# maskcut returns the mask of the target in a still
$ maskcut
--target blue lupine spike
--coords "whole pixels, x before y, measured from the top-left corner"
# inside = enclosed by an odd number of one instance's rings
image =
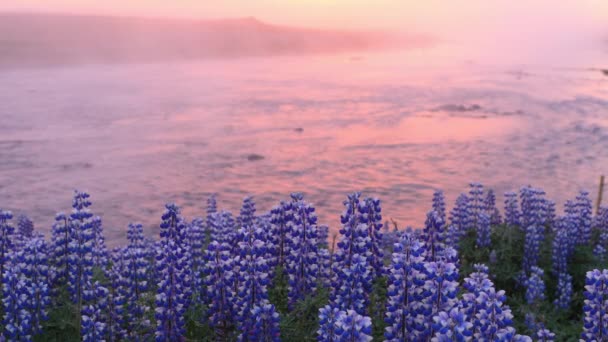
[[[90,195],[84,192],[75,191],[73,202],[73,210],[70,216],[70,227],[72,235],[70,239],[68,247],[69,251],[68,258],[68,283],[71,296],[72,302],[77,305],[78,311],[82,310],[86,288],[87,285],[92,282],[94,261],[93,256],[94,240],[95,236],[93,230],[93,215],[90,211],[89,207],[91,203],[89,199]]]
[[[126,307],[126,321],[125,334],[129,340],[137,341],[143,339],[150,325],[149,321],[145,319],[145,314],[149,311],[149,307],[142,303],[142,299],[144,295],[148,290],[148,280],[151,269],[150,259],[143,233],[143,228],[141,224],[137,223],[130,223],[127,231],[127,235],[129,243],[126,249],[122,251],[124,263],[123,267],[116,270],[120,273],[121,286],[125,289],[124,300]]]
[[[486,196],[484,200],[484,205],[486,213],[490,216],[490,221],[491,225],[498,225],[502,223],[502,218],[499,211],[496,206],[496,197],[492,189],[488,189]]]
[[[449,311],[455,306],[458,301],[456,297],[458,290],[458,270],[454,264],[441,261],[435,262],[428,262],[424,264],[424,271],[426,279],[423,289],[425,299],[422,301],[424,309],[424,331],[417,338],[431,338],[436,333],[433,329],[433,317],[442,311]]]
[[[486,208],[483,195],[484,193],[484,188],[482,184],[473,182],[475,183],[470,183],[470,189],[468,199],[468,213],[469,217],[467,221],[468,221],[469,225],[467,228],[471,229],[477,229],[479,224],[480,215],[486,212]]]
[[[25,215],[22,214],[17,217],[17,229],[15,233],[14,240],[15,247],[19,249],[23,247],[29,238],[33,237],[34,231],[34,225],[31,219]]]
[[[319,342],[334,342],[338,340],[337,331],[338,330],[337,323],[340,317],[343,313],[338,308],[327,305],[319,309],[319,328],[317,332]]]
[[[207,200],[206,217],[206,222],[207,228],[210,227],[210,223],[211,217],[214,214],[218,212],[217,201],[217,194],[214,193],[209,196]]]
[[[434,261],[436,257],[445,247],[444,243],[446,239],[445,223],[441,221],[441,215],[435,211],[431,211],[427,213],[427,217],[425,223],[425,227],[422,234],[422,238],[425,242],[425,245],[427,249],[427,261]]]
[[[521,226],[521,214],[519,210],[517,196],[516,192],[507,192],[504,194],[505,200],[505,224],[509,226]]]
[[[478,310],[473,323],[475,328],[474,339],[478,340],[493,341],[503,333],[507,333],[503,330],[511,327],[513,316],[509,307],[503,304],[506,301],[505,290],[496,291],[492,288],[487,291],[480,293],[476,300],[478,306]],[[504,339],[508,341],[509,339]]]
[[[292,203],[293,211],[293,223],[292,227],[287,234],[288,249],[289,253],[286,257],[285,270],[288,276],[288,288],[289,304],[292,308],[299,301],[310,295],[314,296],[316,293],[319,274],[319,258],[317,218],[315,212],[315,208],[304,201],[302,196],[295,197],[291,196],[295,199]]]
[[[255,319],[251,330],[249,334],[249,341],[272,342],[280,342],[279,315],[276,311],[274,305],[267,303],[257,306],[252,309],[252,315]]]
[[[231,213],[226,211],[221,211],[216,213],[211,214],[209,218],[208,225],[210,232],[210,241],[216,241],[221,243],[225,242],[229,244],[235,244],[236,236],[237,232],[236,225],[235,221]]]
[[[528,304],[533,304],[538,301],[542,301],[545,297],[544,293],[545,289],[545,285],[543,280],[544,272],[542,269],[536,266],[532,266],[530,272],[530,277],[525,281],[526,292],[525,296]]]
[[[42,235],[33,235],[26,243],[23,250],[23,254],[21,258],[22,264],[22,272],[25,279],[25,284],[27,292],[27,299],[26,308],[29,313],[30,319],[31,335],[39,334],[42,330],[42,323],[47,320],[47,312],[51,301],[50,296],[50,286],[49,282],[50,276],[50,270],[48,263],[47,245]]]
[[[86,300],[89,304],[83,306],[81,310],[81,338],[83,342],[90,342],[105,341],[106,333],[106,325],[103,320],[103,314],[107,307],[108,290],[97,282],[86,284],[87,289],[84,292]]]
[[[491,244],[491,235],[490,218],[486,212],[480,212],[477,217],[477,223],[476,230],[477,234],[476,245],[479,248],[488,248]]]
[[[581,190],[576,197],[576,208],[578,215],[578,244],[585,245],[589,244],[591,238],[592,218],[592,205],[591,200],[587,191]]]
[[[441,220],[441,222],[447,222],[446,219],[446,210],[445,199],[443,191],[439,190],[435,190],[432,201],[432,211],[435,211]]]
[[[571,236],[570,227],[568,227],[569,221],[564,218],[558,218],[554,223],[554,227],[553,229],[555,233],[552,248],[552,270],[554,275],[559,275],[568,271],[568,263],[572,253],[574,251],[574,247],[576,240],[574,236]]]
[[[342,227],[340,231],[341,236],[334,254],[335,259],[332,265],[334,276],[330,298],[331,304],[343,310],[353,309],[360,313],[365,314],[368,302],[368,297],[372,284],[370,258],[371,240],[368,235],[368,228],[366,224],[360,222],[361,217],[358,213],[360,193],[352,193],[344,203],[346,208],[341,217]]]
[[[555,334],[553,333],[549,330],[545,328],[541,328],[537,333],[537,341],[542,342],[546,342],[555,341]]]
[[[203,277],[203,261],[204,253],[203,248],[205,244],[205,233],[203,220],[199,218],[200,219],[194,219],[186,228],[187,241],[190,254],[191,278],[192,300],[195,305],[202,305],[205,293],[204,294]]]
[[[63,213],[58,213],[55,217],[55,222],[52,228],[52,236],[50,257],[52,258],[52,264],[54,269],[54,273],[52,281],[54,287],[60,287],[68,284],[68,267],[69,263],[68,258],[70,250],[69,246],[73,236],[72,229],[72,225],[68,216]]]
[[[360,219],[361,222],[367,225],[368,233],[370,240],[371,253],[368,254],[370,264],[372,268],[372,279],[381,276],[383,272],[383,253],[381,245],[382,241],[382,232],[381,230],[383,226],[382,219],[380,200],[376,198],[367,198],[359,205]]]
[[[608,337],[608,319],[605,318],[608,311],[608,269],[601,270],[595,269],[586,273],[584,297],[585,297],[583,308],[584,317],[583,322],[583,331],[580,338],[584,341],[605,341]]]
[[[6,264],[4,266],[5,270],[2,276],[3,289],[2,294],[2,302],[4,310],[3,326],[4,338],[8,341],[29,341],[32,337],[31,315],[28,309],[28,291],[25,277],[22,270],[24,266],[23,259],[23,252],[19,252],[11,251],[5,255]],[[0,211],[0,215],[7,216],[5,212]]]
[[[185,333],[185,327],[184,314],[189,305],[189,300],[191,296],[190,279],[191,273],[189,246],[187,242],[187,232],[186,225],[180,214],[179,208],[174,204],[167,204],[165,213],[163,213],[160,233],[161,239],[156,258],[157,273],[160,280],[156,296],[156,310],[155,315],[157,323],[156,335],[156,341],[173,341],[180,340]]]
[[[10,220],[14,217],[11,212],[0,209],[0,278],[4,273],[4,269],[8,259],[8,255],[13,247],[13,244],[15,228],[10,224]]]
[[[289,250],[288,235],[293,228],[293,202],[282,202],[270,211],[271,216],[270,220],[272,229],[272,235],[273,243],[276,247],[277,259],[277,265],[283,267],[285,266],[285,260],[290,253]]]
[[[129,330],[127,326],[127,314],[125,311],[125,306],[132,289],[129,288],[130,283],[128,277],[128,268],[129,248],[115,248],[110,255],[112,261],[112,265],[110,269],[106,271],[106,276],[110,281],[110,286],[107,288],[108,292],[108,297],[106,301],[107,307],[103,315],[106,331],[107,339],[111,341],[126,339]]]
[[[93,249],[93,262],[94,266],[103,268],[107,267],[108,263],[108,251],[105,242],[105,238],[103,234],[103,229],[101,217],[97,216],[92,218]]]
[[[466,194],[461,194],[457,199],[454,207],[450,213],[450,222],[449,233],[448,237],[449,243],[454,248],[458,249],[459,242],[461,237],[471,225],[471,222],[469,222],[470,215],[469,214],[469,200]]]
[[[338,320],[336,323],[336,328],[335,330],[337,337],[336,341],[341,342],[368,342],[373,340],[372,336],[372,326],[370,317],[361,315],[354,310],[348,310],[338,316]]]
[[[235,264],[235,259],[230,255],[231,247],[228,243],[213,241],[208,246],[205,255],[205,265],[204,269],[205,277],[204,282],[207,288],[209,324],[214,330],[218,340],[228,340],[228,335],[234,325],[233,317],[237,314],[234,309],[236,296],[233,290],[234,289],[235,273],[233,272]]]
[[[424,284],[424,259],[425,251],[423,242],[406,233],[402,237],[401,242],[395,245],[394,251],[388,275],[387,304],[386,308],[385,321],[387,324],[384,335],[387,341],[401,341],[413,339],[416,335],[416,329],[419,328],[418,321],[419,312],[422,296],[422,287]]]
[[[464,313],[455,307],[448,311],[442,311],[433,317],[433,330],[435,334],[432,341],[442,342],[463,341],[467,341],[471,340],[473,332],[472,333],[473,324],[468,319],[465,313]]]
[[[554,304],[556,307],[561,309],[566,310],[570,307],[571,300],[573,292],[572,281],[572,276],[566,273],[560,273],[558,276],[558,283],[556,291],[556,298]]]

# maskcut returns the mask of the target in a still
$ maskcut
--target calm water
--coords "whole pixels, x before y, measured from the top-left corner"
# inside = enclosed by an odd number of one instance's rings
[[[293,191],[301,191],[316,205],[320,220],[337,230],[344,196],[353,190],[382,198],[384,217],[396,220],[401,225],[421,226],[434,188],[444,188],[450,207],[458,194],[467,190],[467,182],[477,180],[496,190],[502,203],[502,193],[528,183],[546,189],[549,196],[560,203],[585,187],[595,196],[599,174],[608,172],[608,77],[582,63],[568,68],[479,64],[462,58],[439,64],[440,56],[426,51],[397,55],[346,55],[326,57],[293,57],[144,65],[98,66],[0,71],[0,207],[33,216],[38,229],[49,231],[55,212],[69,210],[73,188],[91,192],[94,212],[102,216],[111,245],[123,240],[127,222],[142,221],[149,235],[157,233],[164,202],[173,201],[182,206],[187,217],[203,215],[207,196],[217,191],[220,207],[236,212],[244,195],[254,195],[260,212],[266,210]]]

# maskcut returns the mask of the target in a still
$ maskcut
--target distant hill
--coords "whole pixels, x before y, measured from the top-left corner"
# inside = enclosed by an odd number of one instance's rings
[[[103,63],[212,58],[230,58],[252,56],[325,53],[386,48],[417,47],[433,44],[433,39],[425,35],[407,34],[390,34],[378,32],[355,32],[297,28],[269,24],[250,18],[205,21],[201,20],[165,19],[49,14],[25,14],[5,13],[0,15],[0,66],[59,65],[81,63]]]

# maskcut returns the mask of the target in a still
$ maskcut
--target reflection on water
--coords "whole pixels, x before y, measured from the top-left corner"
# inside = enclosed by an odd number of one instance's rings
[[[574,195],[579,188],[595,189],[597,178],[608,166],[608,78],[592,70],[531,67],[491,67],[456,61],[450,65],[424,64],[425,55],[363,56],[302,57],[127,66],[95,66],[5,71],[0,74],[0,207],[32,215],[40,228],[48,231],[55,211],[69,209],[73,188],[91,191],[95,212],[103,216],[109,241],[123,240],[126,223],[137,219],[147,225],[149,234],[156,234],[164,201],[176,201],[188,217],[203,215],[207,195],[219,192],[220,206],[236,212],[244,195],[254,194],[260,211],[266,210],[293,191],[302,191],[318,208],[320,220],[336,230],[346,193],[357,190],[382,198],[385,219],[393,218],[401,225],[421,225],[434,188],[444,188],[450,204],[471,180],[478,180],[500,193],[529,183],[546,189],[550,197],[560,202]]]

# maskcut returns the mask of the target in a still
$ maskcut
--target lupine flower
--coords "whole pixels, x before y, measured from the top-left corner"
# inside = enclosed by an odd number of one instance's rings
[[[72,237],[73,239],[72,229],[72,225],[68,216],[63,213],[58,213],[55,217],[55,222],[52,228],[51,255],[54,272],[53,279],[53,286],[60,286],[67,285],[68,279],[68,264],[69,266],[68,258],[70,251],[69,247]]]
[[[468,211],[469,217],[468,221],[470,224],[469,228],[473,228],[477,229],[479,224],[480,214],[486,212],[486,207],[484,201],[483,195],[484,191],[483,185],[479,183],[470,183],[470,189],[468,199]]]
[[[256,231],[256,235],[258,239],[264,242],[265,248],[264,258],[268,267],[268,274],[271,279],[273,279],[275,274],[275,270],[278,264],[278,248],[276,244],[275,245],[276,240],[273,235],[272,225],[270,221],[271,217],[269,213],[257,216],[255,220]]]
[[[260,306],[255,306],[252,310],[252,316],[255,320],[251,330],[249,333],[249,341],[270,342],[277,342],[281,341],[279,327],[279,315],[276,311],[274,305],[267,303]]]
[[[239,328],[241,332],[240,338],[245,340],[253,325],[252,309],[257,305],[264,304],[268,297],[267,286],[270,282],[269,271],[269,267],[266,262],[266,247],[265,242],[259,239],[267,235],[255,226],[255,204],[250,196],[244,199],[240,217],[241,228],[239,230],[238,235],[240,240],[238,247],[239,254],[236,260],[238,264],[237,285],[237,296],[238,322]]]
[[[315,295],[319,273],[318,233],[316,223],[317,219],[314,207],[304,201],[300,194],[292,194],[293,220],[293,225],[287,235],[287,239],[289,246],[289,254],[286,256],[285,269],[288,275],[289,303],[291,307],[298,301],[302,300],[308,295]]]
[[[10,223],[10,220],[14,217],[10,211],[4,211],[0,208],[0,278],[4,273],[4,269],[8,259],[8,255],[10,252],[13,246],[14,233],[15,229]]]
[[[84,292],[85,301],[89,304],[83,306],[81,310],[81,337],[83,342],[92,342],[105,341],[106,325],[103,321],[103,313],[107,306],[107,302],[108,290],[97,282],[87,284],[87,288]]]
[[[208,307],[209,323],[214,329],[218,340],[226,340],[229,332],[234,325],[233,318],[236,313],[234,309],[235,304],[234,282],[235,275],[233,271],[234,260],[230,254],[231,248],[230,244],[213,241],[208,246],[205,255],[206,262],[204,269],[205,276],[204,281],[207,288],[207,296],[209,300]]]
[[[69,288],[72,300],[77,306],[79,311],[82,310],[84,294],[88,285],[92,282],[94,261],[93,254],[94,239],[92,214],[89,208],[91,204],[89,200],[90,195],[84,192],[75,191],[73,203],[73,210],[70,216],[72,237],[69,242],[68,266]]]
[[[98,215],[92,219],[93,246],[93,262],[94,266],[105,268],[108,263],[108,251],[105,244],[105,238],[103,234],[103,228],[101,219]]]
[[[339,315],[336,325],[336,335],[338,336],[337,341],[344,342],[367,342],[372,341],[372,326],[370,317],[360,315],[354,310],[348,310]]]
[[[477,229],[477,233],[476,246],[479,248],[485,248],[491,246],[491,237],[490,218],[487,213],[483,212],[478,214]]]
[[[22,214],[17,217],[17,229],[14,235],[13,240],[14,244],[17,249],[21,249],[27,241],[27,239],[31,238],[34,232],[34,225],[31,219],[25,215]]]
[[[334,253],[335,260],[332,266],[334,275],[330,300],[333,305],[343,310],[354,309],[364,315],[368,302],[368,294],[371,288],[371,275],[372,269],[369,263],[370,257],[370,250],[371,240],[368,235],[367,225],[360,223],[360,217],[357,212],[360,195],[358,192],[348,196],[348,198],[344,203],[346,208],[341,217],[341,221],[344,227],[340,230],[341,238],[337,245],[337,249]]]
[[[194,219],[191,224],[187,225],[186,230],[186,240],[190,254],[191,278],[192,300],[194,304],[202,306],[204,294],[203,279],[202,281],[203,273],[203,247],[205,243],[205,233],[203,224],[204,224],[203,220],[199,218],[200,219]]]
[[[207,229],[210,229],[211,225],[212,215],[218,212],[217,203],[217,195],[214,193],[209,196],[207,200],[206,219],[206,225]]]
[[[503,304],[506,300],[505,291],[501,290],[496,292],[493,288],[491,289],[480,293],[476,300],[478,307],[478,311],[476,315],[474,324],[476,329],[474,336],[474,340],[481,340],[494,341],[496,337],[500,335],[503,330],[511,326],[513,317],[510,309]]]
[[[555,306],[561,309],[569,309],[573,292],[572,283],[572,276],[566,273],[560,273],[558,276],[558,282],[556,292],[556,298],[554,302]]]
[[[383,267],[383,253],[381,245],[382,241],[382,234],[381,230],[383,226],[381,211],[380,200],[376,198],[366,198],[361,204],[360,202],[358,209],[360,213],[360,223],[367,225],[368,233],[368,237],[370,238],[371,252],[368,256],[370,265],[372,268],[372,277],[375,278],[382,275]],[[443,215],[445,216],[445,211]]]
[[[210,232],[210,240],[220,242],[220,243],[225,242],[231,244],[235,242],[237,230],[235,221],[231,213],[226,211],[221,211],[216,213],[211,214],[208,221],[208,225]]]
[[[28,296],[25,278],[22,271],[23,265],[23,253],[9,252],[5,257],[6,263],[4,266],[5,270],[2,276],[3,282],[2,300],[4,311],[4,317],[3,321],[4,331],[4,337],[8,341],[27,341],[31,340],[32,334],[31,315],[28,309]],[[4,213],[0,212],[0,214],[5,215]]]
[[[517,196],[516,192],[507,192],[504,194],[505,200],[505,224],[509,226],[520,226],[521,223],[520,218],[521,214],[519,210]]]
[[[472,224],[469,220],[471,215],[469,213],[469,199],[466,194],[461,194],[457,199],[454,207],[450,213],[450,220],[451,224],[454,228],[450,231],[450,239],[452,246],[457,246],[461,236],[470,228]]]
[[[539,342],[544,342],[555,341],[555,334],[553,333],[549,330],[545,328],[541,329],[537,332],[537,337]]]
[[[493,190],[489,189],[487,192],[484,202],[485,209],[486,213],[490,216],[490,221],[491,225],[498,225],[502,223],[502,219],[499,211],[496,206],[496,197]]]
[[[149,322],[143,316],[148,312],[149,307],[142,303],[142,297],[148,290],[148,280],[151,270],[151,266],[144,238],[142,225],[138,223],[130,223],[127,230],[128,246],[124,252],[125,264],[121,277],[125,281],[124,288],[126,289],[125,300],[127,309],[126,318],[126,333],[130,340],[138,340],[142,334],[142,330],[149,326]]]
[[[578,244],[585,245],[589,243],[591,238],[592,212],[592,205],[591,200],[589,197],[589,192],[581,190],[576,197],[576,206],[578,214]]]
[[[608,336],[608,320],[606,316],[608,311],[608,268],[601,271],[595,268],[595,270],[587,272],[586,277],[584,296],[585,298],[583,308],[584,315],[583,332],[581,335],[582,340],[587,341],[605,341]]]
[[[444,243],[446,237],[445,226],[443,221],[442,223],[439,213],[433,211],[427,212],[427,217],[425,223],[425,227],[422,234],[422,237],[425,242],[425,244],[427,251],[426,258],[427,256],[427,261],[434,261],[437,255],[445,248]]]
[[[540,246],[544,238],[544,227],[533,224],[526,227],[525,232],[524,252],[523,261],[523,272],[526,274],[530,273],[533,267],[537,265],[540,251]]]
[[[546,200],[546,206],[545,204],[546,212],[546,222],[544,223],[551,225],[554,221],[556,217],[556,204],[554,201],[550,200]]]
[[[442,311],[433,317],[434,324],[433,325],[433,330],[435,334],[431,341],[436,342],[469,341],[472,337],[472,332],[473,324],[468,320],[466,315],[457,308],[453,308],[448,312]]]
[[[544,272],[542,269],[536,266],[533,266],[530,271],[530,275],[525,284],[526,290],[526,294],[525,296],[528,304],[532,304],[538,301],[542,301],[545,297],[544,293],[545,289],[545,285],[543,280]]]
[[[475,272],[472,273],[464,279],[463,287],[469,292],[464,293],[460,301],[459,306],[466,315],[474,321],[475,325],[475,330],[480,325],[480,321],[476,321],[477,313],[481,307],[477,300],[482,292],[490,293],[488,292],[495,291],[493,282],[488,277],[488,267],[482,264],[475,264],[474,266]]]
[[[419,329],[425,329],[417,317],[422,316],[424,308],[421,306],[423,297],[422,288],[425,283],[424,266],[424,257],[425,251],[423,243],[406,232],[402,237],[401,243],[395,244],[391,265],[389,269],[386,314],[385,321],[387,325],[384,335],[387,341],[401,341],[413,339]]]
[[[532,340],[529,336],[516,334],[516,330],[512,327],[509,326],[502,329],[496,332],[496,339],[497,341],[506,342],[532,342]]]
[[[424,333],[418,336],[418,338],[429,338],[434,336],[433,323],[433,317],[442,311],[449,311],[455,306],[458,301],[456,297],[458,290],[458,271],[455,264],[441,261],[436,262],[428,262],[424,264],[425,268],[424,272],[426,276],[426,280],[423,288],[424,303],[425,329]]]
[[[27,296],[26,308],[29,313],[31,332],[34,336],[42,331],[42,324],[47,318],[47,313],[50,301],[49,271],[47,249],[47,245],[42,235],[37,235],[32,237],[27,242],[24,247],[21,259],[22,265],[21,271],[24,277]]]
[[[318,342],[334,342],[338,341],[337,329],[338,331],[337,323],[340,317],[344,312],[341,312],[338,308],[327,305],[324,307],[319,309],[319,330],[317,331],[318,337]]]
[[[289,246],[287,239],[288,234],[292,228],[293,222],[293,211],[292,213],[293,206],[292,202],[282,202],[270,211],[271,216],[270,220],[272,229],[272,235],[273,243],[276,247],[277,259],[277,265],[284,267],[286,258],[289,253]]]
[[[563,218],[558,218],[554,223],[554,231],[555,233],[552,248],[552,268],[554,275],[562,274],[568,272],[568,263],[571,253],[574,249],[576,238],[570,234],[570,228],[568,227],[569,221]]]
[[[128,298],[132,291],[128,287],[131,281],[126,277],[129,275],[128,270],[129,248],[116,248],[110,255],[112,261],[112,265],[110,269],[106,271],[106,276],[110,281],[110,285],[107,289],[108,291],[106,303],[106,310],[102,314],[108,341],[112,341],[125,339],[130,330],[127,323],[127,318],[125,314],[125,306]],[[133,325],[137,323],[132,321]],[[140,339],[135,337],[134,340]]]
[[[545,193],[543,190],[530,187],[530,186],[520,188],[521,218],[521,227],[525,229],[531,225],[542,226],[547,223],[547,213],[546,202],[544,198]]]
[[[186,239],[186,226],[178,208],[175,204],[167,204],[165,213],[163,214],[160,232],[161,239],[157,257],[157,273],[160,280],[156,297],[156,318],[157,324],[156,341],[173,341],[180,340],[185,333],[184,320],[184,314],[188,306],[191,294],[190,283],[190,256]]]
[[[446,210],[445,199],[443,191],[439,190],[436,190],[433,195],[432,204],[432,210],[435,211],[440,218],[442,223],[443,222],[447,222],[446,219]]]

